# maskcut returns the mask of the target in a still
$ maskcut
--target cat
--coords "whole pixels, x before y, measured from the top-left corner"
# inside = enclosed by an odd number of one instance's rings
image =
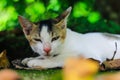
[[[40,21],[36,23],[34,23],[21,16],[18,16],[18,17],[20,24],[21,25],[26,38],[28,41],[33,51],[39,54],[41,56],[36,57],[26,58],[22,60],[22,64],[26,65],[33,68],[34,67],[49,68],[62,67],[64,66],[64,62],[67,58],[72,57],[76,57],[83,56],[86,58],[92,58],[101,62],[99,63],[101,63],[108,58],[112,58],[113,55],[115,50],[115,42],[116,42],[118,46],[116,47],[118,48],[117,52],[115,56],[115,59],[120,58],[120,35],[111,34],[107,33],[102,33],[96,32],[83,34],[75,32],[67,28],[67,21],[72,9],[72,7],[70,7],[66,10],[60,15],[54,19],[51,19]]]

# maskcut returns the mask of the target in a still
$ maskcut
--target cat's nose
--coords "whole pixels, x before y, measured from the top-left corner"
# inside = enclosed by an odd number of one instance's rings
[[[51,50],[51,48],[47,47],[48,48],[44,48],[44,50],[48,55]]]

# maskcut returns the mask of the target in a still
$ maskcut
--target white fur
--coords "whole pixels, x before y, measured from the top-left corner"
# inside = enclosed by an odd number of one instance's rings
[[[115,47],[115,42],[117,42],[118,48],[115,58],[120,58],[120,39],[111,38],[104,36],[103,37],[103,33],[94,33],[80,34],[72,31],[68,29],[67,32],[67,36],[66,41],[64,45],[63,55],[65,52],[68,57],[70,52],[72,56],[77,56],[81,55],[87,58],[93,58],[100,61],[100,62],[104,62],[102,61],[106,60],[106,58],[110,58],[111,59],[113,55],[116,48]],[[114,36],[116,36],[120,37],[120,36],[116,35]],[[72,52],[74,53],[71,53]]]
[[[23,63],[24,62],[30,67],[40,66],[41,67],[46,68],[63,67],[65,59],[66,59],[69,57],[77,56],[75,57],[83,56],[87,58],[93,58],[100,61],[101,62],[103,62],[107,58],[111,59],[114,53],[115,49],[115,42],[117,42],[118,48],[117,52],[115,56],[115,59],[120,58],[120,39],[110,38],[105,36],[101,33],[92,33],[82,34],[72,31],[69,29],[67,29],[67,33],[65,41],[62,45],[62,43],[57,43],[61,41],[58,40],[55,44],[56,45],[55,47],[57,48],[53,48],[53,53],[59,53],[59,56],[53,57],[46,57],[42,60],[38,58],[34,58],[31,60],[26,61],[26,63],[23,59]],[[120,36],[118,35],[113,35],[118,37]]]
[[[45,24],[45,26],[42,26],[42,29],[40,33],[41,38],[43,43],[50,42],[51,38],[50,40],[50,36],[47,30],[48,30],[48,28]]]

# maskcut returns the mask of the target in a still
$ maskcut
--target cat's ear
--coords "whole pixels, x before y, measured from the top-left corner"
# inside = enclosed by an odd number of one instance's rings
[[[62,21],[65,21],[66,22],[69,15],[70,15],[72,8],[71,6],[60,15],[56,18],[55,19],[56,23],[58,23]]]
[[[22,28],[23,28],[23,31],[25,35],[29,35],[32,29],[33,23],[21,16],[18,16],[18,19]]]
[[[56,18],[54,20],[55,26],[56,26],[62,29],[65,29],[67,25],[67,19],[71,12],[72,8],[73,7],[70,7],[66,10],[60,15]]]

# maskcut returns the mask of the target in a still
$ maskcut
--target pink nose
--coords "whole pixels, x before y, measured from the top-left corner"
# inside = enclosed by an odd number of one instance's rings
[[[48,54],[51,50],[51,48],[44,48],[44,51]]]

